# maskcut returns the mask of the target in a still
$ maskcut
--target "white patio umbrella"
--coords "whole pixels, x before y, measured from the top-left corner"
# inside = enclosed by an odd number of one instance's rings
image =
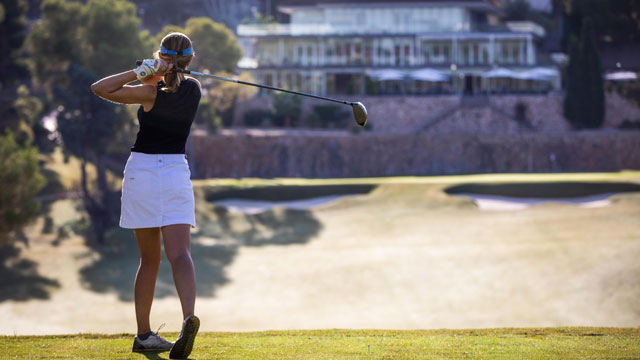
[[[605,75],[605,79],[613,81],[633,81],[638,79],[638,77],[636,73],[629,71],[619,71],[615,72],[609,73]]]
[[[380,81],[395,80],[400,80],[404,79],[406,74],[403,72],[398,70],[392,69],[385,69],[381,70],[375,71],[369,74],[370,77]]]
[[[518,73],[515,72],[511,70],[504,68],[497,68],[489,71],[483,74],[482,76],[486,78],[518,78]]]
[[[559,72],[555,69],[539,67],[517,73],[515,73],[515,77],[519,79],[530,80],[551,80],[559,76]]]
[[[415,80],[427,81],[430,82],[446,82],[449,80],[448,76],[444,73],[440,71],[434,69],[428,68],[418,70],[414,71],[409,74],[409,77]]]

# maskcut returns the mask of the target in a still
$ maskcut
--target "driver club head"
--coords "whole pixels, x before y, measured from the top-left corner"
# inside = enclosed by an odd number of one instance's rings
[[[354,116],[357,124],[363,127],[365,126],[368,118],[367,110],[363,104],[359,102],[353,102],[355,103],[351,103],[351,105],[353,109]]]

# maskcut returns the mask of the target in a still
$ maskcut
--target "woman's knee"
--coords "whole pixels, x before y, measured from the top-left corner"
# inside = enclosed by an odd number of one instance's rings
[[[166,252],[166,254],[168,261],[172,264],[174,264],[181,261],[187,260],[191,261],[190,251],[186,248],[182,249],[177,249],[172,251]]]
[[[161,253],[157,253],[159,254],[145,254],[141,255],[140,260],[142,266],[146,266],[159,267],[162,259]]]

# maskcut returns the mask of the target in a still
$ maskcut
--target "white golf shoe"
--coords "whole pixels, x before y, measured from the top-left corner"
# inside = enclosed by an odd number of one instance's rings
[[[146,340],[142,340],[137,336],[135,337],[132,351],[135,352],[160,351],[168,351],[173,347],[174,343],[170,342],[158,335],[159,330],[165,325],[163,324],[158,330],[157,332],[152,332]]]

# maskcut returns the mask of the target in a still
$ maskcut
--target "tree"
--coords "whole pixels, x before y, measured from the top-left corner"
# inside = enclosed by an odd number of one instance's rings
[[[0,137],[0,246],[6,245],[21,237],[23,227],[36,218],[39,213],[39,206],[33,199],[44,185],[45,181],[39,170],[37,149],[29,144],[21,145],[17,142],[12,132],[7,130],[4,136]]]
[[[223,126],[227,127],[232,126],[234,109],[237,102],[250,99],[257,92],[257,88],[249,86],[244,86],[234,83],[210,79],[202,79],[203,85],[207,88],[207,92],[203,97],[200,106],[204,109],[198,121],[211,125],[211,121],[215,121],[218,116]],[[251,82],[252,80],[249,73],[245,72],[240,74],[237,78],[242,81]],[[216,74],[225,77],[232,77],[231,73],[220,72]],[[208,115],[206,109],[208,106],[210,108]],[[211,117],[211,113],[216,114]]]
[[[569,50],[569,61],[565,69],[566,87],[564,102],[564,115],[574,128],[580,128],[580,120],[582,116],[580,102],[584,96],[582,80],[582,73],[580,57],[580,50],[577,38],[571,38]]]
[[[42,102],[37,98],[30,95],[30,91],[27,86],[20,83],[28,82],[28,72],[20,58],[20,53],[26,34],[26,19],[24,15],[27,10],[27,1],[15,1],[3,0],[0,4],[2,15],[0,19],[0,51],[4,54],[0,58],[0,129],[11,129],[17,141],[21,144],[35,139],[36,143],[43,146],[44,150],[48,150],[46,137],[49,133],[38,123],[38,119],[42,112],[43,108]]]
[[[35,78],[43,85],[55,106],[61,105],[64,110],[58,115],[58,123],[65,152],[81,158],[83,202],[98,242],[102,242],[108,227],[114,224],[117,211],[117,197],[108,185],[106,174],[111,144],[120,143],[119,137],[129,114],[122,106],[117,106],[96,97],[90,90],[90,85],[100,77],[134,68],[135,59],[150,55],[151,44],[148,32],[139,32],[139,21],[134,4],[124,0],[89,0],[86,4],[61,0],[45,0],[42,4],[42,20],[34,25],[24,47],[30,54],[30,67]],[[88,183],[86,168],[88,162],[94,163],[97,170],[96,187]],[[121,152],[129,150],[122,146]]]
[[[582,27],[582,31],[580,41],[580,59],[584,64],[582,65],[584,72],[580,75],[584,77],[584,118],[583,123],[585,128],[597,128],[601,127],[604,121],[605,107],[603,78],[600,57],[597,47],[593,24],[590,18],[586,18]]]
[[[27,9],[27,2],[24,0],[3,0],[0,4],[2,8],[2,19],[0,22],[0,52],[3,56],[0,56],[0,84],[6,84],[26,75],[26,69],[18,62],[19,52],[26,36],[27,22],[24,15]]]
[[[84,6],[78,2],[68,2],[64,0],[45,0],[41,5],[42,20],[34,23],[24,45],[25,51],[29,54],[28,63],[32,76],[40,85],[44,85],[46,90],[50,91],[54,83],[66,83],[66,70],[71,63],[86,64],[86,55],[82,28],[82,20],[84,16]]]
[[[125,111],[117,112],[118,106],[100,99],[87,90],[97,78],[93,72],[75,65],[69,68],[68,73],[71,87],[65,89],[56,87],[54,95],[66,105],[58,118],[58,129],[63,139],[65,152],[79,157],[81,161],[81,185],[83,196],[83,205],[91,220],[92,229],[98,243],[103,243],[105,234],[108,228],[117,224],[116,215],[119,209],[117,193],[108,187],[106,172],[107,150],[113,140],[113,136],[123,124]],[[88,162],[92,162],[96,167],[97,183],[94,189],[88,182],[87,169]]]
[[[532,10],[530,5],[527,1],[523,0],[513,0],[506,3],[504,8],[505,14],[505,19],[511,21],[518,21],[529,20],[531,15]]]
[[[592,22],[588,17],[584,22],[579,42],[573,37],[570,41],[569,63],[566,70],[567,82],[567,87],[564,102],[564,115],[574,128],[578,129],[587,128],[597,128],[601,126],[604,120],[604,91],[600,61]]]
[[[274,119],[277,126],[290,127],[298,124],[302,106],[302,100],[300,96],[286,93],[274,93],[273,98]]]
[[[64,0],[45,0],[42,4],[42,21],[34,24],[24,47],[30,55],[29,62],[32,74],[35,78],[49,87],[54,83],[69,85],[67,69],[73,64],[90,70],[100,77],[133,68],[135,59],[150,55],[149,32],[138,30],[140,21],[137,17],[134,5],[124,0],[89,0],[85,6],[79,2],[68,2]]]
[[[26,135],[38,149],[40,153],[50,153],[54,151],[56,144],[48,136],[52,133],[40,123],[44,108],[44,104],[40,98],[31,95],[31,92],[26,85],[21,85],[16,89],[17,97],[14,102],[13,106],[17,112],[18,120],[20,124],[18,127],[26,129],[27,133]]]
[[[149,50],[146,46],[144,39],[148,38],[148,31],[139,32],[140,21],[136,14],[136,8],[134,4],[124,0],[90,0],[85,7],[86,14],[84,19],[85,27],[83,32],[86,37],[83,42],[86,47],[87,61],[83,67],[92,70],[98,77],[102,77],[127,70],[135,67],[134,59],[139,59],[145,56]]]
[[[196,55],[192,63],[192,68],[196,69],[209,71],[213,73],[223,71],[231,73],[236,69],[238,62],[243,55],[242,50],[238,44],[237,39],[231,30],[222,23],[217,23],[209,18],[203,17],[190,18],[186,23],[184,32],[192,41]]]
[[[579,38],[582,31],[582,26],[585,18],[591,18],[594,26],[594,31],[598,36],[597,40],[601,43],[620,44],[640,41],[640,0],[563,0],[561,6],[564,16],[563,26],[564,34],[563,45],[566,49],[569,45],[569,37],[574,37]]]

